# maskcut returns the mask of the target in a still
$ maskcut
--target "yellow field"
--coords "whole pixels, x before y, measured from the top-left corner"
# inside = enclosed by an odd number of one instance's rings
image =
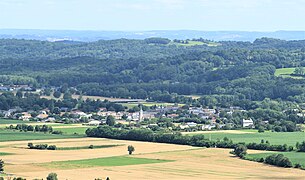
[[[80,139],[47,140],[31,141],[35,144],[42,143],[54,144],[60,147],[71,147],[92,145],[109,145],[118,144],[122,146],[100,149],[89,149],[62,151],[34,150],[26,149],[28,141],[4,142],[0,144],[0,152],[8,152],[14,154],[1,157],[6,163],[5,169],[6,173],[24,177],[28,179],[41,178],[45,178],[51,172],[58,173],[59,179],[80,180],[89,180],[97,178],[101,178],[110,177],[111,180],[122,179],[223,179],[304,179],[305,175],[305,171],[294,169],[288,169],[270,166],[254,162],[243,160],[233,157],[229,153],[230,149],[198,148],[187,146],[155,143],[126,141],[90,138],[78,138]],[[76,160],[127,155],[127,145],[133,145],[136,149],[135,153],[130,157],[170,160],[174,160],[171,162],[148,164],[119,166],[95,167],[76,169],[68,169],[70,168],[61,169],[39,165],[42,163],[49,163],[53,161],[57,161]]]

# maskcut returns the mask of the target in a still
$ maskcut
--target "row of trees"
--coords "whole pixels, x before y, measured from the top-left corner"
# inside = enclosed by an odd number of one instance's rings
[[[236,147],[239,143],[233,143],[233,141],[226,138],[222,140],[212,141],[204,137],[204,135],[182,136],[181,133],[173,133],[155,132],[149,129],[134,129],[130,130],[120,129],[113,128],[109,126],[100,126],[96,128],[90,128],[86,130],[86,135],[90,137],[109,138],[114,139],[129,140],[142,141],[163,143],[180,144],[185,145],[189,145],[203,147],[211,147],[228,148],[232,148]],[[261,144],[252,143],[246,144],[244,143],[243,145],[250,149],[266,150],[277,151],[291,151],[295,148],[284,145],[271,145],[268,143],[261,142]]]

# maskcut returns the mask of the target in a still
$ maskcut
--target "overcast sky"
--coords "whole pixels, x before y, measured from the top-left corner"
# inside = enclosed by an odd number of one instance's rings
[[[125,31],[138,30],[180,30],[184,29],[193,30],[208,30],[206,31],[221,30],[270,31],[281,30],[305,30],[305,0],[0,0],[0,28],[37,29],[61,29],[84,30],[121,30]]]

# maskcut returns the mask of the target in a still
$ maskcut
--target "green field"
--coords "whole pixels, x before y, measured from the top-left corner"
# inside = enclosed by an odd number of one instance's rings
[[[275,154],[282,154],[286,157],[294,164],[299,164],[305,167],[305,153],[299,152],[270,152],[266,153],[262,153],[252,154],[248,154],[246,157],[247,159],[254,160],[262,158],[265,158],[270,155]]]
[[[85,135],[85,131],[90,127],[78,127],[72,128],[74,127],[68,128],[58,128],[54,127],[53,130],[61,131],[65,134],[70,135],[78,134],[76,135]]]
[[[49,168],[64,169],[65,169],[86,168],[100,166],[123,166],[130,165],[147,164],[158,163],[171,162],[173,161],[166,160],[152,159],[142,158],[138,158],[123,156],[116,156],[114,157],[97,158],[93,159],[76,160],[68,161],[56,161],[49,163],[39,164],[39,166],[44,166]]]
[[[279,68],[281,69],[276,69],[275,73],[274,75],[279,77],[279,76],[287,78],[288,77],[296,79],[303,79],[303,77],[293,76],[290,75],[294,72],[295,68]]]
[[[60,147],[56,149],[58,150],[77,150],[86,149],[90,149],[89,146],[82,146],[78,147]],[[119,146],[121,145],[94,145],[92,149],[96,149],[107,148]],[[1,156],[1,152],[0,154]]]
[[[76,135],[64,135],[46,134],[42,133],[26,132],[13,131],[11,130],[0,129],[0,142],[12,141],[29,140],[39,140],[54,139],[58,139],[75,138],[79,138],[84,136]]]
[[[26,121],[27,122],[20,120],[6,119],[0,119],[0,124],[21,124],[28,123],[32,123],[34,122]]]
[[[259,133],[256,131],[252,132],[254,133],[247,133],[235,134],[231,133],[219,132],[220,133],[214,132],[209,133],[207,132],[202,134],[205,135],[205,138],[210,138],[213,140],[222,139],[226,137],[230,139],[234,142],[236,143],[241,142],[250,143],[254,142],[259,144],[262,139],[267,140],[272,144],[277,145],[287,144],[288,145],[295,146],[296,142],[300,142],[305,141],[305,132],[269,132]],[[246,131],[250,132],[248,130],[240,130],[241,132]]]

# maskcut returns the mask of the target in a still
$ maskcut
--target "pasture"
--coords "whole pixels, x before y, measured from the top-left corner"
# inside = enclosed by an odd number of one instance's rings
[[[184,133],[182,134],[188,135],[197,134],[201,134],[205,135],[206,138],[213,140],[220,140],[226,137],[230,139],[235,143],[243,142],[248,143],[253,143],[251,142],[260,143],[262,139],[266,141],[269,140],[270,144],[279,145],[286,144],[290,146],[295,146],[296,143],[299,142],[305,141],[305,132],[269,132],[267,131],[263,133],[258,133],[257,130],[229,130],[225,131],[200,131],[196,132]]]
[[[254,160],[262,158],[266,159],[265,158],[268,156],[274,154],[282,154],[286,157],[291,161],[293,165],[298,164],[303,165],[301,166],[305,167],[305,153],[303,152],[298,152],[292,151],[294,152],[273,152],[255,153],[251,153],[246,156],[247,159]]]
[[[286,78],[288,77],[296,79],[303,79],[303,77],[296,76],[292,76],[290,75],[294,72],[295,68],[279,68],[278,70],[277,68],[274,75],[278,77],[282,77]]]
[[[0,142],[13,141],[32,140],[38,140],[57,139],[74,138],[78,138],[82,136],[76,135],[67,135],[69,134],[59,135],[46,133],[22,132],[16,130],[14,131],[10,130],[0,129]],[[1,143],[0,145],[1,147]]]
[[[272,177],[274,179],[302,179],[305,175],[305,171],[297,169],[287,169],[265,165],[260,163],[242,160],[233,156],[229,153],[231,149],[199,148],[189,146],[131,141],[103,139],[104,138],[79,138],[77,139],[64,139],[42,140],[30,141],[35,144],[44,143],[53,144],[59,147],[79,147],[91,145],[120,145],[106,148],[94,149],[78,149],[66,151],[57,150],[53,151],[28,149],[26,148],[28,141],[21,141],[1,142],[0,152],[9,152],[13,154],[0,157],[6,162],[5,169],[6,173],[24,177],[28,179],[41,178],[45,178],[50,172],[54,172],[58,174],[59,179],[69,179],[78,180],[110,177],[110,179],[204,179],[264,179]],[[136,150],[133,155],[127,155],[127,145],[133,145]],[[254,152],[259,153],[259,151]]]

